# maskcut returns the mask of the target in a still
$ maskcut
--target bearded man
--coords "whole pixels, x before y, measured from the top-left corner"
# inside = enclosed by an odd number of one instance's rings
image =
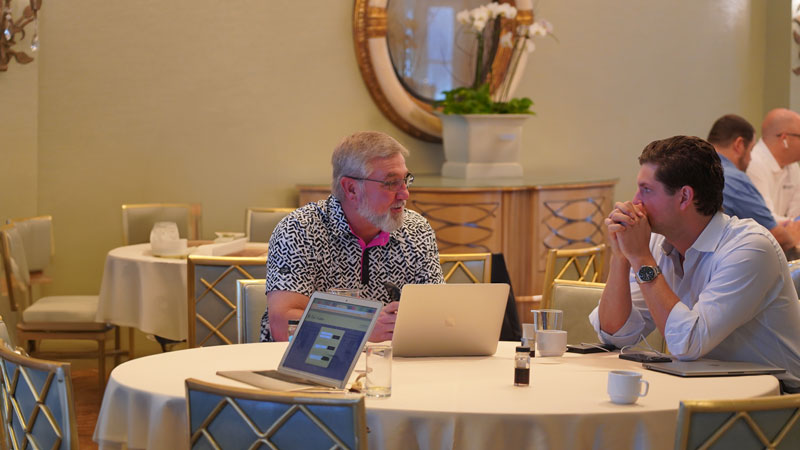
[[[313,292],[339,288],[362,289],[366,297],[386,303],[370,337],[374,343],[392,339],[398,302],[393,302],[393,292],[406,284],[444,283],[435,236],[432,228],[421,215],[405,208],[409,193],[408,189],[414,179],[404,163],[409,151],[389,135],[378,132],[360,132],[345,138],[335,149],[332,158],[333,171],[332,194],[327,199],[305,205],[285,217],[276,227],[270,239],[266,281],[268,306],[262,320],[261,341],[286,341],[288,320],[300,318]]]

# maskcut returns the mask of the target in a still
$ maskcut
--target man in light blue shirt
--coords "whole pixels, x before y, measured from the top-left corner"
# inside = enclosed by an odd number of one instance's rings
[[[618,202],[605,222],[611,254],[608,279],[598,306],[590,315],[590,320],[602,341],[620,347],[633,344],[656,328],[661,332],[671,354],[680,361],[704,358],[733,361],[748,361],[784,368],[787,372],[778,376],[785,391],[800,392],[800,306],[783,251],[770,233],[752,220],[730,217],[721,212],[724,177],[720,160],[713,146],[698,137],[677,136],[648,144],[639,158],[641,166],[637,179],[638,191],[631,202]]]
[[[755,132],[753,126],[745,119],[736,115],[730,114],[720,117],[713,125],[706,140],[714,146],[721,160],[725,181],[723,193],[723,210],[727,215],[743,218],[751,218],[769,230],[784,250],[788,251],[794,248],[800,240],[800,222],[786,221],[778,225],[762,196],[745,172],[751,160],[751,154],[755,141]]]

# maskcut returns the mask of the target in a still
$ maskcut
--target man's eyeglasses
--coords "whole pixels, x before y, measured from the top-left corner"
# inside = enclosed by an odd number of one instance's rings
[[[414,176],[409,172],[405,177],[401,179],[387,180],[380,180],[367,178],[348,176],[344,176],[355,180],[366,181],[370,181],[379,183],[386,189],[390,191],[400,191],[404,185],[408,188],[412,185],[414,180]]]
[[[784,132],[786,133],[780,133],[786,135],[795,137],[800,138],[800,134],[796,133]],[[779,138],[780,134],[779,134],[775,136],[778,136]]]

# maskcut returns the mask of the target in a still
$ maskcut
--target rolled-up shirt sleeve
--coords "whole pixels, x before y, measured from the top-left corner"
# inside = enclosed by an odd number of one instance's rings
[[[775,249],[766,237],[759,236],[750,241],[749,245],[727,251],[711,268],[710,279],[703,288],[693,305],[687,305],[684,300],[674,306],[667,319],[665,330],[665,339],[672,355],[682,360],[693,360],[702,357],[712,350],[735,330],[750,320],[762,309],[768,307],[762,299],[775,297],[776,292],[770,291],[782,289],[780,258],[775,257]]]
[[[632,307],[631,312],[624,325],[613,335],[601,330],[599,316],[599,306],[594,309],[590,314],[589,319],[602,343],[608,343],[620,348],[629,345],[633,345],[637,344],[641,336],[647,336],[655,327],[654,323],[640,290],[631,271],[630,277],[631,289]]]

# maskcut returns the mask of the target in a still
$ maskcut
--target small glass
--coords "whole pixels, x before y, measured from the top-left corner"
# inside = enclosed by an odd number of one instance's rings
[[[391,396],[392,346],[384,344],[371,344],[366,347],[366,371],[365,392],[366,396],[381,398]]]
[[[529,386],[530,380],[530,348],[523,346],[517,346],[514,359],[514,386]]]

